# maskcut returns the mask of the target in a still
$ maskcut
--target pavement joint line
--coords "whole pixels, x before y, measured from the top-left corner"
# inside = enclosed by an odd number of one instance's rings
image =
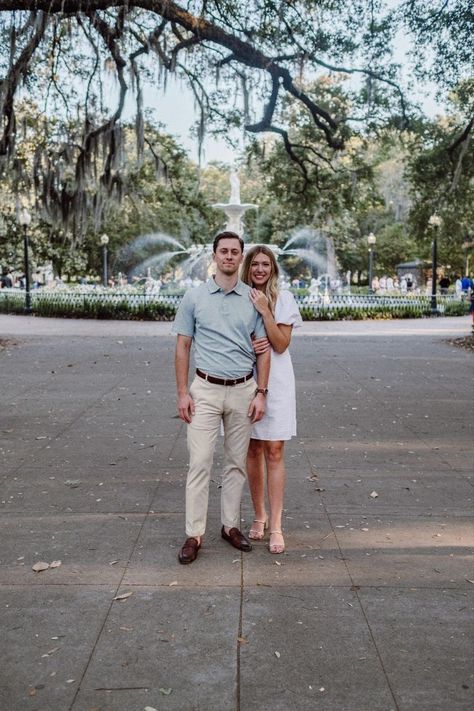
[[[350,510],[336,510],[327,512],[332,516],[355,516],[371,518],[375,517],[383,519],[389,518],[394,519],[408,519],[431,520],[451,518],[456,519],[473,519],[474,515],[471,509],[453,511],[445,510],[438,512],[426,513],[426,509],[421,513],[415,511],[411,512],[406,510],[385,511],[363,510],[355,504]],[[184,516],[184,511],[175,512],[139,511],[126,512],[120,511],[100,511],[96,512],[77,510],[79,511],[50,511],[46,517],[44,510],[32,510],[26,512],[26,518],[34,518],[40,516],[44,518],[81,516],[98,517],[116,516],[121,517],[161,517]],[[1,510],[2,516],[12,516],[25,515],[25,509],[18,510]]]
[[[132,686],[128,687],[89,687],[94,691],[126,691],[141,690],[150,691],[152,687],[146,686]]]
[[[381,591],[390,590],[417,592],[415,591],[455,592],[461,596],[465,597],[468,591],[473,591],[471,586],[459,587],[459,581],[445,586],[399,585],[367,584],[357,584],[360,593],[366,590],[376,590]],[[0,589],[6,588],[23,589],[29,590],[33,588],[37,589],[80,588],[89,588],[93,590],[104,588],[110,589],[113,583],[80,583],[76,582],[54,583],[30,583],[0,582]],[[178,584],[172,589],[189,590],[234,590],[237,585],[215,583],[211,584]],[[339,590],[353,592],[347,584],[328,584],[305,583],[298,585],[298,589]],[[247,583],[246,590],[257,590],[263,587],[278,590],[295,590],[295,583],[255,583]],[[126,588],[167,590],[171,588],[169,583],[158,584],[142,583],[127,584]],[[115,595],[115,590],[109,593]]]
[[[330,524],[333,529],[334,534],[337,545],[341,554],[341,558],[348,576],[351,581],[351,586],[350,591],[353,592],[356,598],[362,615],[365,621],[367,629],[375,651],[388,688],[392,697],[396,710],[401,711],[393,689],[380,651],[378,646],[371,626],[361,599],[359,593],[360,587],[355,582],[348,565],[348,559],[343,552],[335,529],[330,519]],[[403,589],[399,585],[395,589]]]
[[[195,569],[183,571],[176,561],[186,466],[184,424],[169,418],[173,403],[171,338],[140,339],[154,368],[153,396],[137,412],[133,398],[117,404],[117,388],[45,451],[33,434],[53,434],[87,401],[121,375],[135,387],[140,377],[131,340],[124,338],[127,355],[105,379],[91,368],[42,383],[44,404],[62,416],[44,419],[24,417],[8,444],[2,474],[17,466],[15,449],[25,450],[24,471],[6,478],[7,504],[2,507],[9,563],[0,566],[2,599],[15,602],[2,612],[9,636],[7,677],[14,701],[5,704],[12,711],[24,707],[25,681],[38,682],[38,655],[51,630],[68,610],[81,622],[72,629],[70,658],[77,680],[88,662],[73,709],[106,704],[105,691],[111,691],[115,711],[139,706],[147,688],[157,692],[154,651],[163,652],[164,667],[180,664],[183,653],[213,649],[200,672],[222,667],[216,640],[227,650],[225,675],[215,678],[215,707],[236,711],[236,692],[242,709],[272,693],[272,705],[294,708],[303,683],[312,683],[315,673],[326,683],[327,697],[307,695],[305,708],[324,706],[350,709],[382,706],[396,711],[388,679],[400,706],[468,707],[469,662],[468,599],[474,588],[466,572],[471,512],[470,422],[465,418],[470,380],[470,354],[459,355],[431,336],[417,335],[427,324],[410,325],[414,338],[345,338],[359,328],[339,323],[340,338],[323,338],[325,323],[314,324],[315,337],[295,341],[295,371],[303,374],[297,385],[306,436],[300,435],[287,450],[289,519],[286,567],[278,569],[262,544],[235,564],[217,528]],[[20,349],[7,360],[0,355],[0,366],[15,388],[26,387],[29,377],[46,378],[49,358],[64,366],[72,353],[109,348],[116,337],[71,342],[67,335],[77,324],[60,322],[38,344],[38,361],[29,362],[33,348]],[[146,443],[160,441],[154,448],[141,448],[135,461],[110,470],[106,457],[112,438],[94,438],[93,447],[84,449],[83,432],[91,426],[110,434],[109,413],[119,408],[125,435],[146,428]],[[68,535],[57,551],[75,546],[74,559],[56,571],[37,574],[16,562],[18,543],[30,545],[68,528]],[[169,654],[147,624],[149,609],[173,613],[177,600],[185,613],[186,631]],[[270,666],[268,675],[252,663],[272,638],[288,640],[294,658],[291,665]],[[54,676],[30,702],[52,710],[67,711],[75,687],[56,687]],[[168,705],[210,708],[208,691],[186,678]],[[253,620],[281,610],[280,626],[264,626],[252,650],[234,638],[239,629],[246,638]],[[226,619],[194,620],[194,600],[205,606],[209,598],[225,599]],[[129,620],[139,620],[132,635],[107,630],[123,610]],[[38,639],[32,646],[16,625],[23,618],[40,623]],[[97,634],[120,578],[119,593],[134,592],[133,599],[110,609],[101,633]],[[103,478],[116,470],[101,505],[90,495]],[[34,392],[16,401],[15,418],[30,411]],[[126,674],[121,668],[123,639],[135,653]],[[314,629],[325,639],[322,658],[312,655]],[[138,324],[106,324],[118,332],[142,334]],[[68,475],[83,479],[83,488],[71,493],[63,484]],[[297,629],[290,608],[301,609],[309,625]],[[341,457],[336,455],[349,431],[358,434]],[[449,539],[429,537],[447,524],[452,530]],[[75,542],[77,525],[87,533],[81,551]],[[115,568],[108,565],[110,545],[121,559]],[[76,326],[81,331],[102,331],[103,323]],[[453,389],[450,397],[437,387],[437,376]],[[322,366],[321,384],[313,380],[316,362]],[[405,452],[411,442],[421,456],[408,458]],[[384,533],[399,532],[398,540],[385,544]],[[383,414],[377,397],[391,394]],[[368,407],[351,414],[350,407],[366,400]],[[245,498],[242,509],[251,518],[250,497]],[[236,661],[240,654],[240,679],[236,688]],[[402,491],[405,482],[423,496]],[[63,664],[58,658],[39,663],[50,666]],[[319,486],[327,488],[318,498],[312,490]],[[397,437],[408,446],[392,449]],[[92,559],[86,550],[100,542]],[[442,449],[426,453],[431,441]],[[115,530],[121,530],[119,549],[115,544]],[[361,325],[365,333],[382,325]],[[48,474],[56,474],[56,483],[49,485]],[[373,487],[380,498],[368,498]],[[36,330],[49,328],[36,320]],[[382,384],[367,378],[381,375]],[[46,421],[50,432],[38,431]],[[130,450],[127,436],[121,449]],[[314,484],[304,480],[317,473]],[[302,647],[294,631],[302,633]],[[213,624],[222,636],[215,639]],[[358,533],[366,525],[371,533]],[[329,531],[329,542],[320,540]]]
[[[147,515],[153,515],[160,514],[160,512],[156,512],[153,503],[158,493],[159,487],[162,481],[158,481],[154,489],[150,504],[149,510]],[[179,427],[177,433],[175,434],[173,442],[169,451],[167,459],[170,460],[174,450],[179,440],[182,429],[184,425],[184,422],[182,422]],[[184,516],[184,509],[183,511],[171,512],[166,512],[167,514],[172,513],[175,515],[180,515]],[[182,470],[182,466],[175,466],[180,471]]]
[[[241,644],[238,639],[243,637],[243,609],[244,587],[244,559],[242,551],[240,554],[240,585],[239,608],[239,612],[238,627],[236,645],[236,711],[241,711]]]
[[[122,569],[122,574],[119,581],[116,585],[115,591],[108,607],[105,613],[103,621],[98,632],[94,643],[91,650],[76,688],[73,698],[69,707],[69,711],[72,711],[79,693],[80,693],[82,684],[90,665],[96,649],[105,627],[113,606],[114,600],[113,598],[117,597],[125,576],[128,571],[130,563],[133,557],[145,525],[148,519],[148,514],[145,514],[130,550],[129,555]],[[150,501],[152,501],[159,483],[157,483]]]
[[[117,597],[126,575],[128,573],[130,564],[138,545],[141,536],[145,526],[152,512],[152,505],[158,491],[161,482],[157,481],[149,500],[148,511],[141,513],[144,517],[142,521],[129,554],[128,559],[123,566],[122,570],[122,574],[115,590],[114,597]],[[70,706],[68,711],[72,711],[81,688],[83,679],[84,679],[90,665],[96,649],[112,609],[114,600],[112,599],[104,616],[104,619],[97,636],[78,684]],[[173,450],[181,428],[180,427],[173,443],[171,451]],[[120,381],[104,394],[109,394],[116,386]]]
[[[182,420],[178,429],[176,433],[172,444],[170,449],[168,453],[168,462],[172,456],[175,449],[180,439],[183,428],[185,424]],[[177,467],[176,468],[180,469],[183,467]]]
[[[350,591],[354,592],[362,615],[365,621],[368,632],[370,637],[389,691],[393,700],[396,711],[400,711],[400,709],[385,666],[368,618],[360,598],[358,594],[358,590],[351,572],[348,565],[348,560],[342,548],[338,538],[336,529],[331,518],[331,515],[328,511],[323,498],[322,504],[330,527],[340,554],[340,560],[342,560],[347,575],[351,583]],[[309,464],[311,464],[306,449],[303,444],[303,449]]]
[[[355,594],[358,601],[359,607],[364,618],[378,658],[388,687],[397,711],[400,711],[400,707],[398,703],[394,689],[393,689],[380,651],[376,641],[375,636],[368,618],[362,601],[359,594],[359,590],[355,589]]]

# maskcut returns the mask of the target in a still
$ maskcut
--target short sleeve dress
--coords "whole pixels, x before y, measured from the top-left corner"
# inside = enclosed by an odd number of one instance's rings
[[[296,435],[296,402],[294,373],[290,354],[287,348],[282,354],[271,351],[271,363],[265,416],[253,426],[251,435],[252,439],[277,441],[290,439]],[[279,294],[275,308],[275,320],[277,324],[291,325],[296,329],[302,325],[302,320],[298,306],[292,293],[287,290],[282,290]]]

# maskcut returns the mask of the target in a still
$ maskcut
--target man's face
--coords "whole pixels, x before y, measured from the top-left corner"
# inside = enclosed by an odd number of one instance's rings
[[[223,238],[218,243],[216,251],[213,256],[218,272],[228,276],[234,275],[238,270],[243,258],[243,254],[241,250],[239,240],[234,238]]]

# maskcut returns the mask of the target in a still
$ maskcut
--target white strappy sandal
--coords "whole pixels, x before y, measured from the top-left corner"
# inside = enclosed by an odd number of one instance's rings
[[[282,530],[274,530],[270,532],[270,539],[268,548],[270,553],[275,554],[282,554],[285,550],[285,543],[283,537]],[[272,542],[272,536],[279,535],[282,541],[281,543]]]
[[[248,538],[254,540],[263,540],[265,530],[268,526],[268,517],[264,521],[260,520],[254,519],[252,523],[252,526],[249,531]],[[260,530],[260,525],[257,529],[254,524],[259,524],[263,527]]]

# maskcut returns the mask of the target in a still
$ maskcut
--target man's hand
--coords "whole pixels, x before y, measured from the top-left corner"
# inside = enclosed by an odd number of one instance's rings
[[[264,353],[271,348],[269,341],[267,337],[263,337],[259,338],[254,338],[252,341],[252,346],[255,353],[257,355]]]
[[[250,404],[248,415],[251,419],[251,423],[255,423],[262,419],[265,412],[265,396],[259,392],[253,399]]]
[[[195,409],[194,402],[192,398],[188,393],[184,395],[178,396],[178,403],[177,408],[180,419],[181,419],[187,423],[190,423],[193,415],[195,414]]]

